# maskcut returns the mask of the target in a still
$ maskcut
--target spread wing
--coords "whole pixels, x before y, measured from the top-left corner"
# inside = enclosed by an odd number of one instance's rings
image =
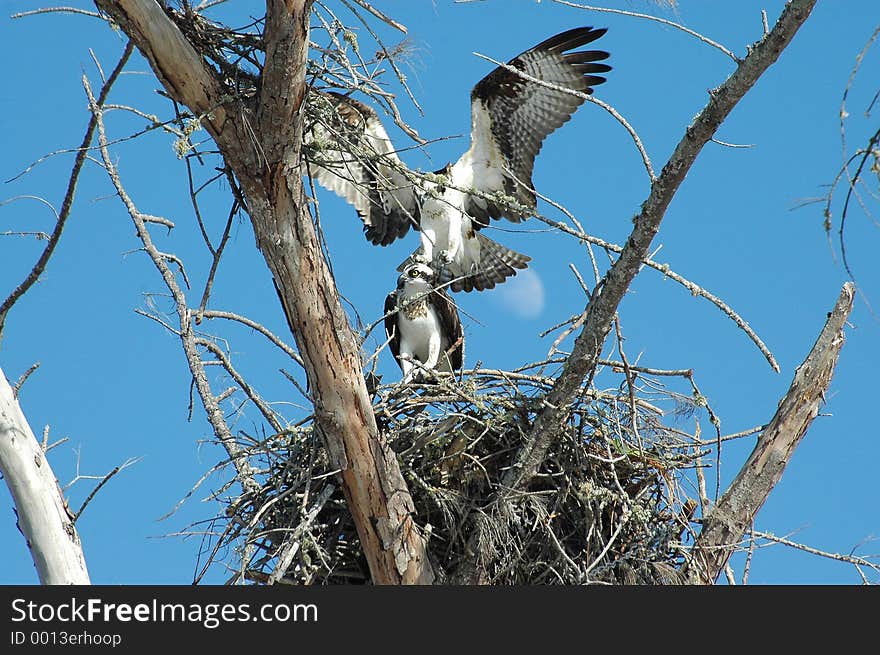
[[[384,246],[405,235],[412,224],[418,226],[418,204],[413,187],[401,170],[405,168],[395,152],[386,131],[374,110],[358,101],[333,92],[311,92],[310,123],[304,131],[304,157],[308,173],[323,186],[339,195],[353,205],[362,221],[366,237],[371,243]]]
[[[548,135],[569,120],[574,111],[584,102],[583,98],[552,89],[521,77],[512,71],[499,66],[476,85],[471,93],[472,115],[471,147],[453,167],[452,176],[458,185],[474,188],[486,194],[502,193],[513,198],[531,211],[536,204],[532,181],[534,161]],[[594,50],[567,52],[600,38],[607,30],[582,27],[563,32],[509,60],[508,65],[531,77],[556,86],[589,94],[593,93],[593,86],[603,83],[605,78],[596,74],[611,71],[610,66],[598,62],[610,56],[606,51]],[[505,217],[515,222],[523,220],[530,213],[470,194],[466,202],[465,210],[485,225],[489,218]]]
[[[442,288],[434,291],[431,297],[432,304],[440,322],[443,333],[449,340],[448,357],[453,370],[461,369],[463,364],[463,351],[464,343],[463,332],[458,312],[454,303]]]
[[[396,313],[397,305],[397,296],[396,292],[391,292],[386,297],[384,307],[385,320],[384,320],[386,335],[390,338],[389,345],[395,361],[400,366],[399,354],[400,352],[400,332],[397,324],[398,314]]]

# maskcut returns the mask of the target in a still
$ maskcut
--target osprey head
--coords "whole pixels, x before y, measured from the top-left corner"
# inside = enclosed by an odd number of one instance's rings
[[[403,270],[397,281],[397,289],[400,290],[406,289],[415,292],[427,291],[432,288],[435,276],[434,270],[428,265],[422,262],[416,261],[403,269]]]

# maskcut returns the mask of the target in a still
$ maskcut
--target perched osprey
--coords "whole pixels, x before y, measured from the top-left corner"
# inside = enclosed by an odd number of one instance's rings
[[[517,223],[533,213],[537,203],[532,183],[533,164],[546,136],[566,122],[584,99],[521,77],[517,73],[499,66],[475,86],[471,93],[471,141],[469,149],[455,162],[428,176],[411,171],[400,161],[376,112],[360,102],[336,93],[321,93],[316,99],[318,118],[305,132],[307,169],[314,179],[353,204],[362,220],[368,241],[384,246],[405,235],[411,226],[421,231],[421,245],[416,258],[430,263],[438,272],[438,283],[449,282],[453,292],[489,289],[527,266],[529,257],[509,249],[476,232],[501,216]],[[591,94],[594,86],[603,83],[610,66],[598,62],[610,56],[604,50],[569,51],[599,39],[607,30],[581,27],[558,34],[510,60],[507,64],[525,75],[556,87]],[[398,270],[415,261],[410,257]]]
[[[407,266],[398,278],[397,288],[386,297],[384,309],[386,333],[390,339],[390,348],[403,373],[403,381],[408,382],[421,371],[414,361],[427,369],[450,372],[462,368],[463,335],[461,323],[454,304],[443,289],[435,289],[435,274],[431,267],[423,263],[414,263]]]

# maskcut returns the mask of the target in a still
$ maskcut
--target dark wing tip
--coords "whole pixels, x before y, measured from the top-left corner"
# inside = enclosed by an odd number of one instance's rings
[[[390,244],[398,238],[397,231],[388,225],[388,221],[385,217],[381,215],[381,210],[371,207],[369,216],[358,210],[357,213],[363,224],[363,231],[366,238],[372,245],[386,246]],[[378,220],[373,220],[374,212]]]
[[[562,56],[565,62],[573,65],[586,64],[607,59],[610,56],[610,52],[599,50],[590,50],[588,51],[579,51],[567,53]],[[599,64],[594,64],[598,66]]]
[[[400,223],[390,226],[386,225],[384,226],[368,225],[365,223],[363,228],[366,238],[371,244],[381,246],[388,246],[398,239],[403,237],[408,230],[408,223]],[[362,221],[364,216],[361,216]]]
[[[390,291],[386,296],[384,307],[386,308],[384,313],[386,313],[396,306],[397,291]]]
[[[450,355],[450,364],[454,370],[458,370],[462,369],[463,365],[463,344],[459,344],[453,351]]]
[[[589,75],[584,77],[584,82],[588,88],[604,83],[607,79],[605,77]]]
[[[606,64],[590,63],[586,63],[584,64],[575,64],[571,67],[578,72],[583,74],[594,73],[606,73],[611,71],[612,67]]]
[[[607,28],[594,28],[590,26],[572,28],[549,38],[536,46],[531,50],[552,50],[561,53],[597,40],[607,32]]]
[[[388,245],[394,240],[389,238],[388,232],[373,227],[364,225],[364,230],[365,236],[371,245],[386,246]]]
[[[389,347],[396,362],[402,371],[402,364],[399,359],[399,350],[400,338],[397,327],[397,313],[393,313],[397,306],[397,295],[396,291],[392,291],[386,297],[384,305],[384,314],[386,314],[384,321],[386,335],[389,339]]]
[[[571,29],[551,37],[531,50],[552,52],[560,56],[564,62],[579,74],[584,75],[583,86],[584,93],[592,93],[592,87],[607,81],[604,77],[591,74],[596,73],[608,73],[612,67],[603,63],[595,63],[609,58],[610,53],[603,50],[594,50],[566,52],[597,40],[607,32],[607,28],[580,27]]]

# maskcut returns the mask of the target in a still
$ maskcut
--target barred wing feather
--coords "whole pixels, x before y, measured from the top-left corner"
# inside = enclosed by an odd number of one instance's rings
[[[532,182],[534,162],[546,137],[570,119],[574,112],[585,100],[574,95],[528,80],[505,68],[499,66],[476,85],[471,93],[472,113],[471,147],[453,167],[453,175],[456,180],[485,194],[504,194],[516,200],[520,207],[471,194],[466,203],[466,211],[485,226],[490,218],[505,217],[515,222],[521,221],[534,210],[536,203]],[[509,66],[531,77],[552,85],[588,94],[593,93],[593,87],[606,81],[600,74],[611,70],[610,66],[599,62],[609,56],[607,52],[598,50],[567,52],[602,37],[606,30],[582,26],[554,36],[510,60]]]
[[[319,184],[332,191],[353,205],[362,221],[366,238],[375,245],[387,245],[406,234],[411,226],[418,227],[419,207],[413,186],[404,173],[405,167],[398,157],[382,124],[375,111],[365,104],[337,93],[327,92],[313,92],[316,118],[311,125],[306,126],[304,157],[308,172]]]

